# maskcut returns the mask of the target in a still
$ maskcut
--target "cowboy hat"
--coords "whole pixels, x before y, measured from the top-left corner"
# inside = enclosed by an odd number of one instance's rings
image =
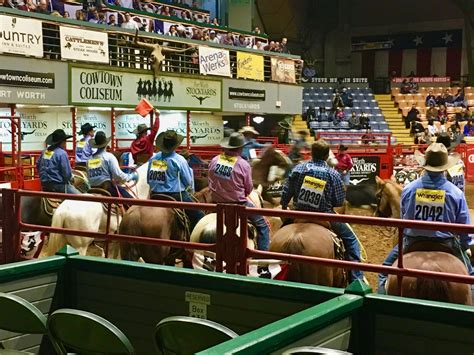
[[[135,130],[133,132],[134,134],[139,135],[145,131],[150,130],[150,126],[149,128],[146,124],[139,124]]]
[[[245,139],[242,133],[238,132],[235,132],[231,134],[229,138],[225,138],[221,141],[220,145],[222,148],[231,149],[236,149],[241,147],[245,145],[246,143]]]
[[[279,122],[278,123],[279,126],[285,129],[290,130],[292,128],[293,118],[294,117],[288,116],[283,120]]]
[[[440,143],[444,144],[448,151],[449,152],[450,152],[456,148],[459,143],[460,142],[452,142],[450,136],[446,133],[444,132],[440,134],[439,135],[436,140],[436,143]]]
[[[238,132],[243,134],[246,133],[251,133],[257,135],[259,135],[259,132],[255,130],[255,128],[251,126],[243,126]]]
[[[86,123],[82,125],[81,126],[80,131],[82,135],[86,135],[90,132],[96,128],[96,126],[92,126],[90,123]]]
[[[172,130],[167,130],[167,131],[160,133],[157,138],[155,142],[160,151],[167,152],[171,152],[175,150],[176,148],[180,146],[185,137],[184,136],[177,133],[176,131]]]
[[[48,135],[45,141],[47,145],[57,145],[73,137],[71,136],[73,135],[67,135],[64,130],[60,129],[56,129],[52,134]]]
[[[103,131],[98,131],[95,135],[95,137],[89,141],[92,148],[98,148],[96,149],[104,148],[108,145],[111,140],[111,137],[108,137],[108,139]]]
[[[453,166],[457,164],[460,158],[459,154],[455,154],[449,155],[447,149],[444,144],[440,143],[432,143],[427,149],[424,155],[418,151],[415,151],[415,159],[425,170],[433,172],[441,172],[445,171],[449,169]]]

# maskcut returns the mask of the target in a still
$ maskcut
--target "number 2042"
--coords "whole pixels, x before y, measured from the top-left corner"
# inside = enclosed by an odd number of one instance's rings
[[[443,207],[441,206],[415,205],[415,219],[418,220],[422,220],[426,221],[428,220],[442,222],[443,220]]]

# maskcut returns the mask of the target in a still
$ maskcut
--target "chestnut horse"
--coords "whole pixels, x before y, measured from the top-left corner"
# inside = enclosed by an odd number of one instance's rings
[[[402,283],[402,289],[401,296],[415,298],[466,304],[470,305],[472,301],[471,289],[469,285],[425,278],[404,277]],[[464,264],[448,250],[443,250],[435,243],[420,242],[415,244],[404,256],[403,261],[404,267],[429,271],[452,273],[463,275],[467,275],[467,270]],[[399,184],[391,180],[383,180],[377,177],[377,205],[376,216],[380,216],[394,218],[400,218],[400,204],[402,188]],[[388,294],[394,295],[398,295],[398,280],[396,276],[391,275],[388,279],[386,288]],[[399,240],[395,236],[394,242]]]

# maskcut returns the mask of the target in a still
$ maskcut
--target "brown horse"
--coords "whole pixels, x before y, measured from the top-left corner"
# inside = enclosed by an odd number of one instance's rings
[[[271,241],[270,247],[270,251],[283,253],[332,259],[336,258],[333,239],[330,231],[324,226],[313,223],[294,223],[283,227],[275,233]],[[286,280],[335,287],[342,287],[346,284],[342,269],[295,262],[291,262]]]
[[[422,278],[404,277],[402,284],[402,296],[416,298],[450,302],[465,304],[471,304],[471,288],[467,285],[431,279]],[[467,269],[460,260],[451,254],[450,250],[440,250],[440,246],[435,243],[420,243],[415,243],[416,249],[412,248],[403,256],[404,267],[415,269],[452,273],[463,275],[467,275]],[[399,184],[391,180],[383,180],[377,177],[377,209],[374,215],[392,218],[400,218],[400,204],[402,188]],[[397,295],[398,291],[398,280],[396,276],[390,276],[387,282],[387,294]],[[398,241],[398,237],[394,236],[394,246]]]

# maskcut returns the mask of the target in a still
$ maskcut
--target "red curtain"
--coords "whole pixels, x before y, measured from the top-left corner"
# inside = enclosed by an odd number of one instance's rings
[[[367,77],[369,82],[373,82],[374,80],[375,57],[375,52],[373,51],[363,51],[362,54],[362,77]]]
[[[460,80],[461,70],[462,48],[449,48],[448,46],[447,50],[446,65],[446,76],[450,76],[452,80]]]
[[[417,51],[417,68],[416,75],[420,77],[431,76],[431,65],[432,49],[430,48],[419,48]]]
[[[402,71],[403,50],[399,49],[400,50],[390,50],[389,53],[388,76],[390,77],[392,72],[395,71],[397,76],[399,77],[402,76],[401,70]]]

